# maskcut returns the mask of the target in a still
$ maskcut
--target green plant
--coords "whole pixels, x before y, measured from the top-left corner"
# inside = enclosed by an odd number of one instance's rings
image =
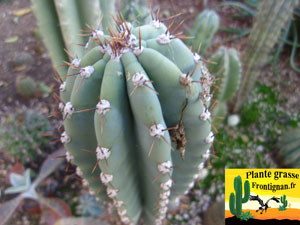
[[[52,63],[56,68],[59,74],[64,75],[67,73],[66,67],[58,67],[62,64],[69,61],[69,55],[76,57],[80,57],[83,53],[85,49],[80,46],[76,43],[82,43],[88,40],[88,37],[83,36],[79,36],[80,31],[87,29],[86,24],[95,27],[98,25],[99,21],[100,5],[98,0],[78,0],[73,4],[69,4],[69,0],[32,0],[33,8],[39,24],[40,33],[49,52]],[[106,21],[110,20],[106,17],[110,16],[110,12],[106,10],[104,20]],[[101,1],[105,5],[115,1]],[[69,53],[65,52],[65,48]]]
[[[281,137],[279,143],[278,141],[279,154],[281,157],[281,159],[285,165],[291,166],[294,168],[299,168],[300,166],[300,139],[300,129],[298,128],[299,129],[294,129],[287,132]]]
[[[165,216],[169,202],[173,205],[178,202],[178,198],[194,185],[194,177],[198,172],[198,165],[210,156],[210,147],[214,139],[214,135],[211,131],[207,107],[210,97],[209,92],[212,80],[211,76],[198,54],[194,54],[177,38],[180,34],[171,35],[167,27],[159,19],[154,19],[149,24],[138,27],[131,26],[123,20],[116,21],[116,29],[110,29],[111,36],[102,34],[92,28],[89,34],[95,38],[89,42],[89,46],[96,46],[91,49],[78,61],[72,61],[66,80],[60,85],[61,109],[63,113],[65,131],[61,136],[61,140],[68,151],[68,159],[80,168],[79,174],[83,176],[85,184],[89,184],[90,189],[100,198],[105,199],[109,197],[118,210],[122,222],[135,224],[142,217],[145,224],[161,223]],[[171,148],[178,149],[171,153]],[[180,167],[173,170],[173,165]]]
[[[104,206],[100,204],[99,203],[95,197],[89,193],[85,193],[87,194],[82,195],[79,200],[79,204],[76,208],[77,211],[81,216],[86,217],[98,217],[102,214]]]
[[[66,151],[62,150],[58,150],[50,155],[43,163],[40,169],[40,171],[35,180],[31,182],[30,170],[28,169],[22,174],[11,173],[9,177],[10,182],[12,185],[12,187],[7,188],[4,193],[7,194],[15,194],[20,193],[15,198],[0,205],[0,225],[8,224],[7,223],[22,201],[25,199],[31,199],[39,202],[42,209],[45,207],[49,208],[57,215],[57,219],[59,218],[66,217],[71,215],[70,209],[60,199],[44,197],[37,193],[36,189],[42,181],[48,177],[63,161],[63,159],[58,159],[57,157],[61,156]],[[52,159],[56,157],[57,159]]]
[[[282,195],[284,196],[281,196],[280,200],[283,205],[280,205],[279,207],[279,211],[285,211],[287,207],[287,203],[288,203],[286,199],[286,195]]]
[[[252,216],[250,212],[251,211],[246,211],[248,212],[242,212],[239,218],[240,218],[240,220],[244,221],[248,221],[250,219],[254,218],[253,214]]]
[[[274,46],[280,37],[281,31],[286,25],[291,16],[297,1],[295,0],[288,1],[282,0],[279,1],[275,0],[270,1],[261,1],[259,6],[259,10],[255,18],[255,22],[250,34],[245,51],[245,54],[243,58],[244,71],[242,79],[240,88],[238,93],[238,97],[235,105],[234,110],[236,112],[240,111],[242,105],[252,89],[257,79],[257,78],[268,61],[271,52]]]
[[[151,17],[150,12],[147,6],[147,0],[123,0],[122,3],[122,9],[123,7],[122,13],[125,19],[125,20],[130,22],[135,26],[148,23],[151,21]]]
[[[37,88],[37,84],[31,77],[27,76],[18,76],[16,79],[16,89],[18,94],[25,97],[30,97],[34,95]]]
[[[230,212],[238,218],[242,218],[241,217],[246,214],[242,214],[242,204],[247,202],[249,200],[250,192],[250,185],[248,180],[244,182],[244,195],[243,197],[242,184],[242,180],[240,176],[238,176],[234,178],[234,184],[235,194],[233,193],[230,194],[229,204],[230,210]]]
[[[192,47],[194,51],[198,51],[199,47],[200,46],[201,46],[200,50],[200,54],[204,54],[206,50],[210,45],[214,36],[214,35],[217,31],[219,27],[219,17],[215,11],[213,10],[205,10],[199,14],[195,19],[195,20],[191,29],[188,33],[188,35],[194,37],[193,39],[188,39],[184,42],[188,45],[192,45]]]
[[[49,122],[45,116],[35,110],[24,108],[17,108],[14,112],[10,111],[1,112],[0,131],[0,147],[8,153],[13,155],[23,163],[24,163],[30,160],[34,160],[38,154],[43,154],[39,149],[45,147],[49,140],[45,137],[39,135],[51,132],[51,127]]]
[[[214,124],[217,124],[223,120],[227,113],[227,109],[226,102],[232,98],[237,91],[240,83],[241,73],[242,68],[240,60],[238,51],[232,48],[227,48],[222,45],[217,51],[210,59],[213,63],[208,64],[208,68],[212,75],[214,75],[216,79],[216,87],[212,91],[214,95],[213,99],[217,101],[217,105],[213,112],[216,117],[214,119]]]

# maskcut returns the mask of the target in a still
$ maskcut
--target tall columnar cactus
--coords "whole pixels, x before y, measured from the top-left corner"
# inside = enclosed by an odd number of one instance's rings
[[[288,203],[286,199],[286,195],[282,195],[284,196],[281,196],[280,201],[281,199],[281,203],[284,205],[280,205],[279,208],[280,211],[285,211],[287,207]]]
[[[262,69],[270,58],[270,54],[274,46],[278,40],[280,36],[282,30],[286,25],[286,24],[291,17],[293,12],[293,8],[294,8],[298,1],[296,0],[272,0],[268,1],[260,1],[259,10],[256,16],[254,25],[251,31],[247,44],[243,58],[244,71],[241,84],[238,95],[238,98],[235,105],[234,111],[237,112],[241,109],[242,105],[247,97],[250,93],[258,77],[263,69]]]
[[[74,58],[70,64],[66,78],[60,85],[60,108],[63,114],[65,131],[61,134],[61,139],[67,150],[67,160],[78,166],[77,173],[83,177],[83,181],[97,197],[104,199],[108,197],[116,208],[122,222],[126,224],[136,224],[141,217],[146,225],[161,224],[167,211],[169,202],[178,202],[178,198],[191,188],[194,180],[210,154],[210,147],[214,139],[214,135],[211,131],[210,118],[210,113],[207,108],[211,97],[209,93],[212,82],[212,77],[198,54],[191,52],[180,39],[180,34],[172,35],[166,26],[156,18],[148,24],[140,27],[135,27],[119,18],[115,28],[108,28],[112,36],[105,35],[102,31],[91,28],[90,33],[91,39],[85,54],[80,58]]]
[[[278,144],[280,159],[285,165],[291,166],[294,168],[299,168],[300,166],[300,128],[293,130],[291,130],[284,135],[282,137],[278,143]]]
[[[219,28],[219,19],[220,21],[218,14],[213,10],[205,10],[197,16],[191,29],[188,34],[190,36],[194,37],[193,39],[189,39],[184,42],[188,45],[192,45],[192,47],[194,51],[198,51],[199,46],[201,45],[200,52],[200,54],[204,54],[206,50],[209,46],[210,45],[215,34]]]
[[[214,100],[217,100],[217,105],[213,111],[213,115],[215,115],[214,122],[217,123],[221,121],[225,117],[227,113],[227,107],[226,102],[232,98],[237,91],[240,83],[241,73],[242,68],[239,56],[239,52],[235,49],[222,46],[218,50],[209,60],[213,62],[208,65],[208,68],[212,75],[214,75],[216,79],[216,87],[212,91],[214,94]]]
[[[77,44],[87,41],[89,38],[84,35],[79,35],[81,31],[87,29],[86,24],[96,28],[99,24],[100,16],[100,5],[102,12],[103,22],[106,26],[113,21],[111,17],[114,12],[114,1],[94,0],[75,0],[70,4],[70,0],[32,0],[33,8],[38,21],[41,35],[48,50],[52,62],[59,74],[66,74],[66,67],[57,67],[65,62],[69,62],[69,54],[75,57],[81,57],[84,51],[84,49]],[[69,53],[65,53],[64,49],[68,50]]]
[[[233,193],[230,194],[229,204],[230,210],[230,212],[234,215],[239,218],[241,216],[242,210],[242,204],[247,202],[249,200],[250,192],[250,186],[249,181],[245,181],[244,184],[244,197],[242,194],[242,180],[240,176],[236,176],[234,180],[234,184],[235,194]]]

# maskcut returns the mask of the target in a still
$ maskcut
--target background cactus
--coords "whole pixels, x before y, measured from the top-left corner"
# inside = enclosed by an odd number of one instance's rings
[[[60,107],[63,113],[65,131],[61,136],[61,140],[68,151],[66,159],[78,166],[77,173],[84,178],[83,182],[90,187],[92,193],[99,198],[105,199],[109,197],[116,208],[122,222],[126,224],[136,224],[141,217],[145,224],[160,224],[165,216],[169,202],[178,203],[179,197],[193,187],[194,181],[200,169],[204,168],[204,161],[210,157],[210,147],[214,139],[214,135],[211,131],[210,118],[207,107],[209,103],[212,78],[199,56],[191,52],[180,39],[180,34],[171,35],[166,26],[159,19],[154,19],[149,24],[135,28],[123,20],[116,21],[115,31],[109,28],[110,36],[106,36],[98,30],[91,28],[89,46],[96,46],[86,52],[81,59],[74,59],[70,65],[66,80],[60,86],[61,96]],[[173,169],[174,165],[179,168]]]
[[[285,211],[287,207],[288,204],[286,203],[288,203],[286,199],[286,195],[282,195],[284,196],[281,196],[280,201],[281,199],[281,203],[284,204],[279,206],[279,211]]]
[[[242,180],[240,176],[236,176],[234,180],[234,184],[235,194],[233,193],[230,194],[229,204],[230,210],[230,212],[238,218],[242,215],[242,204],[247,202],[249,200],[250,192],[250,186],[249,181],[245,181],[244,184],[244,197],[242,194]]]
[[[241,73],[242,68],[240,60],[238,51],[235,49],[222,46],[217,51],[210,59],[213,63],[208,64],[208,68],[211,73],[215,76],[216,80],[216,87],[212,90],[214,98],[217,102],[217,106],[213,109],[213,115],[215,115],[214,124],[218,124],[219,122],[223,120],[227,113],[227,108],[226,101],[230,100],[234,95],[238,89],[240,83]]]
[[[151,17],[149,8],[147,6],[147,0],[122,0],[124,1],[120,1],[122,6],[122,13],[125,19],[125,20],[130,22],[135,26],[148,23],[151,21]]]
[[[242,105],[252,89],[259,75],[269,59],[271,51],[278,40],[280,36],[282,30],[292,15],[294,8],[298,0],[292,0],[288,1],[284,0],[272,0],[270,1],[260,1],[259,10],[256,16],[254,25],[250,33],[250,35],[247,41],[247,46],[245,50],[245,54],[243,58],[244,72],[242,79],[240,88],[238,93],[238,97],[233,111],[237,112],[240,110]]]
[[[37,87],[37,84],[31,77],[27,76],[18,76],[16,79],[16,89],[18,94],[24,97],[30,97],[34,95],[36,91]]]
[[[300,128],[292,130],[291,130],[287,132],[287,133],[283,135],[278,143],[279,153],[280,159],[284,164],[288,166],[292,166],[294,168],[299,168],[300,166]]]
[[[193,39],[189,39],[184,42],[188,45],[192,45],[192,47],[194,51],[198,51],[199,46],[201,45],[200,52],[200,54],[204,54],[206,50],[210,45],[214,36],[217,31],[219,27],[219,17],[215,11],[213,10],[205,10],[199,14],[195,19],[195,20],[191,29],[188,33],[189,36],[193,37]]]

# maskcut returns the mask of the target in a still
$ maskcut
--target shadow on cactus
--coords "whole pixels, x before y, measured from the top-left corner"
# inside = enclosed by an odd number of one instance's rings
[[[81,58],[72,57],[71,63],[65,65],[69,67],[67,74],[60,74],[60,102],[59,107],[63,115],[65,131],[61,135],[61,141],[67,149],[67,160],[78,166],[77,173],[83,177],[83,183],[88,186],[94,195],[103,200],[108,198],[116,208],[121,221],[126,224],[137,224],[140,219],[146,224],[161,224],[165,218],[168,207],[176,207],[181,196],[194,186],[194,179],[203,167],[210,154],[210,147],[215,137],[211,131],[210,116],[202,116],[207,112],[207,107],[211,98],[210,91],[213,79],[199,55],[190,51],[180,39],[184,39],[181,33],[171,34],[171,27],[167,28],[161,21],[152,15],[153,20],[147,25],[135,27],[121,18],[115,19],[115,27],[108,28],[110,35],[106,35],[100,30],[90,27],[87,33],[90,38]]]

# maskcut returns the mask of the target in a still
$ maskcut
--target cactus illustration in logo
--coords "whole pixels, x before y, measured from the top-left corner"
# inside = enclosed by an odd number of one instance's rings
[[[245,181],[244,184],[244,197],[242,194],[242,180],[240,176],[236,176],[234,180],[234,184],[235,194],[232,192],[230,195],[229,203],[230,211],[230,212],[238,218],[240,218],[242,214],[242,204],[247,202],[249,200],[250,192],[250,186],[249,181]]]
[[[287,209],[288,201],[286,199],[286,195],[282,195],[284,196],[281,196],[280,200],[283,205],[280,205],[278,209],[280,210],[278,211],[285,211]]]

